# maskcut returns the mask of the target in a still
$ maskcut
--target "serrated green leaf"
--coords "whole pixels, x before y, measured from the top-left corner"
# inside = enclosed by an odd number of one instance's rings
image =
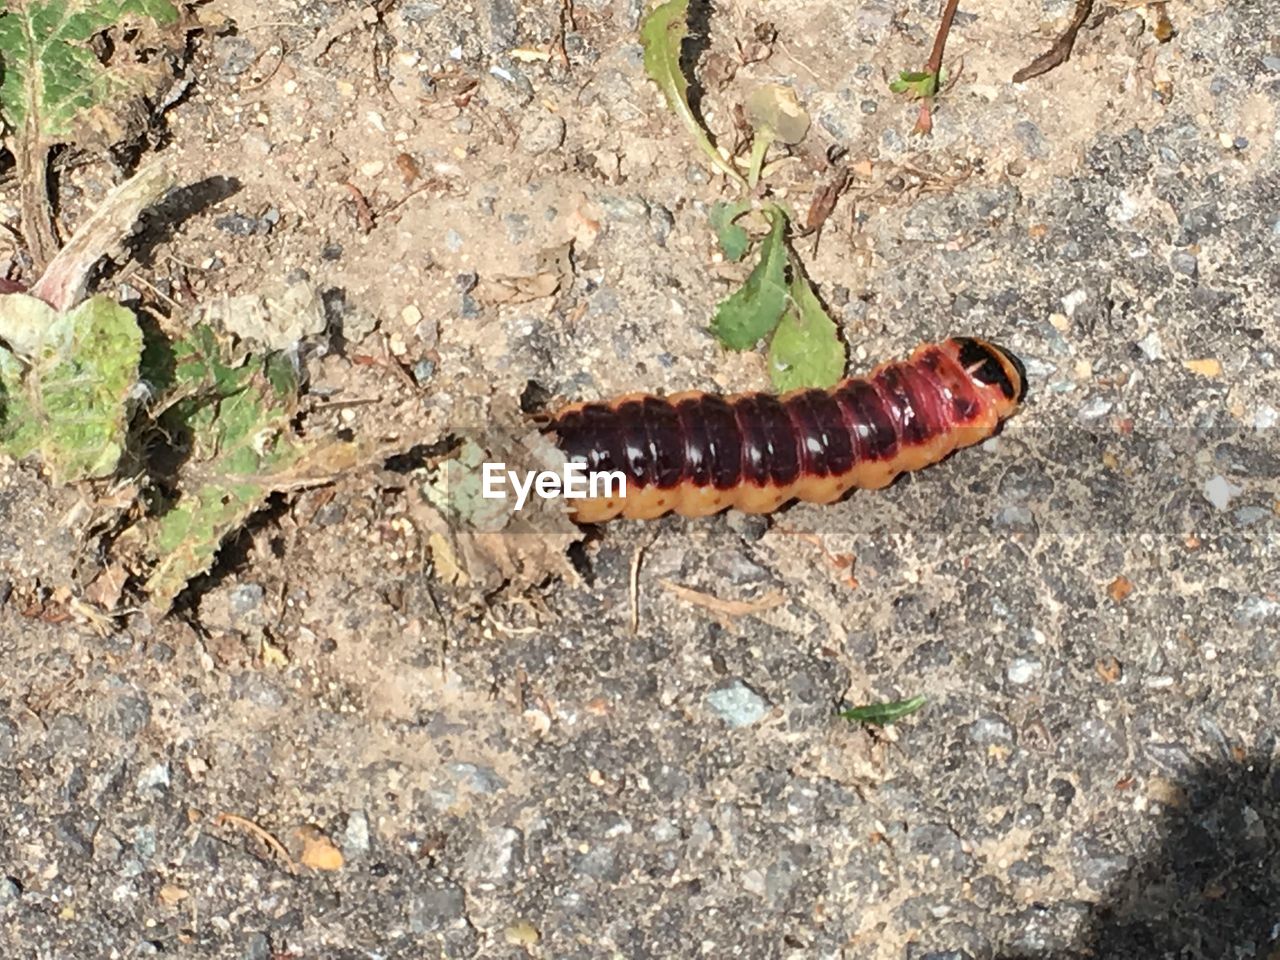
[[[124,448],[127,419],[126,399],[137,383],[142,347],[142,333],[132,313],[103,295],[91,298],[70,312],[60,313],[32,297],[21,294],[0,296],[0,338],[13,350],[0,346],[0,382],[6,399],[0,415],[0,449],[17,458],[37,453],[55,482],[70,482],[109,475],[114,469]]]
[[[146,584],[153,605],[164,611],[190,579],[209,569],[225,537],[262,506],[269,494],[293,482],[299,462],[310,451],[290,431],[290,420],[296,408],[298,385],[291,361],[282,354],[240,356],[218,340],[210,327],[198,326],[173,346],[172,394],[161,422],[170,435],[189,434],[189,460],[180,473],[183,492],[169,510],[150,524],[145,536],[151,552],[157,559]]]
[[[793,279],[789,289],[790,301],[770,343],[769,356],[770,376],[775,389],[780,392],[801,388],[827,388],[838,382],[843,375],[846,364],[845,347],[839,336],[838,328],[828,315],[800,269],[796,265],[793,269]]]
[[[735,203],[724,201],[715,202],[710,210],[709,219],[723,253],[730,260],[736,262],[742,259],[750,247],[750,239],[746,230],[735,222],[750,209],[751,205],[749,199]]]
[[[688,84],[680,65],[681,45],[687,34],[688,0],[670,0],[652,9],[641,25],[640,35],[644,53],[644,65],[646,73],[661,89],[671,109],[683,123],[699,147],[717,169],[742,186],[746,185],[745,180],[732,164],[720,155],[694,113],[688,101]]]
[[[168,70],[158,58],[149,62],[131,62],[103,65],[88,42],[96,35],[115,26],[137,25],[145,21],[161,26],[178,23],[180,11],[171,0],[11,0],[0,7],[0,55],[5,67],[0,85],[0,109],[10,129],[44,145],[79,141],[87,127],[109,132],[117,122],[104,116],[123,107],[122,98],[149,93]]]
[[[785,242],[786,217],[779,208],[773,207],[765,211],[771,220],[771,230],[759,247],[759,260],[742,287],[719,304],[711,325],[711,331],[726,347],[736,350],[749,349],[776,327],[787,303],[786,270],[788,255]]]
[[[888,725],[915,712],[925,705],[927,698],[921,695],[909,699],[862,706],[840,712],[842,718],[852,721],[876,725]]]

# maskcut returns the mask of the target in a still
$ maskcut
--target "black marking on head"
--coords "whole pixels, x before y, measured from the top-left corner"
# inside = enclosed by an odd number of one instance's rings
[[[1021,375],[1021,364],[1003,349],[983,341],[964,337],[956,338],[960,348],[958,358],[961,365],[974,380],[985,385],[996,386],[1007,399],[1020,401],[1025,390],[1025,377]],[[1011,381],[1004,365],[1000,360],[1006,357],[1019,373],[1020,384],[1016,385]]]
[[[1016,354],[997,344],[991,344],[1008,362],[1014,369],[1018,378],[1018,388],[1016,402],[1021,404],[1025,398],[1028,391],[1027,372],[1024,364]]]

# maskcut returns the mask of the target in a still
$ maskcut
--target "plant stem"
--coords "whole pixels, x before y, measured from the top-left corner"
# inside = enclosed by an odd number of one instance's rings
[[[944,49],[958,6],[958,0],[946,0],[943,10],[941,20],[928,61],[924,71],[932,76],[933,93],[937,92],[938,88]],[[931,109],[933,98],[932,94],[923,98],[915,129],[916,133],[929,134],[932,129]]]
[[[22,231],[34,262],[35,272],[38,276],[60,248],[53,217],[48,183],[49,163],[49,149],[36,145],[32,138],[24,137],[15,150],[16,169],[19,179]]]

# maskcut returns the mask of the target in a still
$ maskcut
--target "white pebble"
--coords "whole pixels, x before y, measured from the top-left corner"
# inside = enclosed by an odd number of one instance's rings
[[[1225,511],[1234,497],[1243,492],[1243,488],[1232,483],[1221,475],[1216,475],[1205,483],[1203,493],[1206,499],[1219,511]]]
[[[1006,675],[1011,683],[1022,685],[1032,682],[1043,673],[1043,667],[1040,661],[1030,658],[1017,658],[1007,666]]]
[[[1139,347],[1147,358],[1152,361],[1163,359],[1165,355],[1162,340],[1158,333],[1153,330],[1138,343]]]

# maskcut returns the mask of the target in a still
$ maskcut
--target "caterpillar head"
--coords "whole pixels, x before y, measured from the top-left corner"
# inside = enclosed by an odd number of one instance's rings
[[[960,337],[953,340],[956,350],[956,358],[971,379],[988,394],[998,394],[1002,417],[1010,415],[1023,400],[1027,390],[1026,373],[1024,365],[1012,352],[991,342],[976,338]]]

